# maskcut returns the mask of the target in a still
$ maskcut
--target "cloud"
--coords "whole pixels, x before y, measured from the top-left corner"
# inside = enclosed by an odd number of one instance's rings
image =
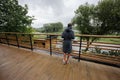
[[[41,27],[44,26],[42,25],[46,23],[57,22],[62,22],[64,25],[65,26],[70,22],[74,15],[74,11],[78,8],[78,6],[87,2],[91,4],[95,4],[100,0],[19,0],[19,3],[24,6],[24,4],[27,4],[29,9],[28,11],[28,15],[32,16],[36,16],[35,17],[36,20],[34,20],[32,26],[35,27]]]

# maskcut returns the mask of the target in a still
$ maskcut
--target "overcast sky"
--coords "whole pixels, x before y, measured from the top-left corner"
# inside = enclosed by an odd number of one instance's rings
[[[24,6],[26,3],[28,6],[28,15],[33,16],[34,16],[36,20],[34,20],[32,26],[36,28],[42,27],[43,25],[43,24],[47,23],[58,22],[62,22],[65,27],[71,20],[74,16],[75,15],[74,12],[81,4],[85,4],[87,2],[90,4],[97,4],[99,0],[19,0],[20,5]]]

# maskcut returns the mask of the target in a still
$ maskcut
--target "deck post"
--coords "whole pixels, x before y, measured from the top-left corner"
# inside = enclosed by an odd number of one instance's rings
[[[78,62],[80,62],[80,61],[81,49],[82,41],[82,37],[81,35],[80,40],[79,51],[79,55]]]
[[[33,50],[32,39],[32,35],[30,34],[29,33],[30,43],[32,52]]]
[[[1,32],[0,35],[0,43],[2,43],[1,38],[2,40],[1,36]]]
[[[19,48],[19,45],[18,36],[19,35],[15,34],[16,38],[16,40],[18,48]]]
[[[9,42],[8,37],[6,32],[5,35],[6,39],[8,46],[9,44]]]
[[[51,39],[52,35],[50,35],[50,55],[52,55],[52,40]]]

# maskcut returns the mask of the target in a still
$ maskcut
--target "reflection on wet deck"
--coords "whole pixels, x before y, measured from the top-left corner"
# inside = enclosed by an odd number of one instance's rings
[[[28,50],[20,49],[22,48],[17,48],[10,46],[8,46],[0,44],[0,80],[119,80],[120,78],[120,68],[113,67],[100,64],[84,61],[82,61],[78,62],[72,59],[70,60],[70,64],[64,65],[62,63],[62,57],[54,56],[55,55],[51,56],[43,53],[37,54],[34,52]]]

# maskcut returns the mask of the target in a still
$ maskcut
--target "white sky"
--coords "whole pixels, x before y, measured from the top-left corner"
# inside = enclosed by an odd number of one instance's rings
[[[74,16],[75,15],[74,12],[80,5],[85,3],[88,2],[90,4],[97,4],[99,0],[18,0],[20,4],[20,5],[24,6],[26,3],[28,6],[28,15],[33,16],[34,16],[36,20],[33,21],[32,27],[38,28],[43,26],[43,24],[47,23],[58,22],[62,22],[65,27],[71,20]]]

